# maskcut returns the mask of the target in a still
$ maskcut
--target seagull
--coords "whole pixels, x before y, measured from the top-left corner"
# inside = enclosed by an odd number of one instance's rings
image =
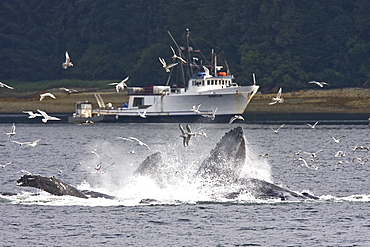
[[[204,72],[205,70],[205,74],[204,78],[211,78],[212,76],[209,71],[209,69],[205,66],[203,66]]]
[[[344,138],[346,136],[341,136],[337,138],[336,138],[332,136],[331,137],[334,141],[335,143],[339,143],[341,138]]]
[[[39,141],[41,141],[41,139],[38,139],[29,143],[26,143],[25,146],[28,147],[36,147],[37,146]]]
[[[274,132],[274,133],[278,134],[279,130],[286,125],[284,124],[280,125],[277,129],[272,129],[274,128],[270,127]]]
[[[355,157],[351,160],[353,161],[351,162],[358,161],[360,165],[364,165],[367,160],[368,162],[368,158],[366,157],[358,158],[360,157]]]
[[[42,120],[43,123],[47,123],[47,121],[52,120],[61,120],[61,119],[56,117],[50,116],[45,112],[41,110],[37,109],[37,110],[44,118]]]
[[[82,165],[82,163],[80,162],[76,164],[72,169],[72,171],[74,171],[78,165]]]
[[[128,76],[119,83],[111,83],[107,85],[116,85],[116,90],[118,94],[121,89],[123,92],[124,88],[127,88],[128,87],[126,83],[125,83],[129,78],[129,76]]]
[[[307,161],[304,159],[300,157],[293,161],[294,164],[296,161],[300,161],[304,163],[301,163],[301,166],[305,166],[310,169],[318,170],[318,167],[317,167],[313,165],[309,166],[311,165],[308,165]]]
[[[172,58],[174,59],[178,59],[185,64],[186,64],[186,62],[182,57],[178,56],[177,55],[175,52],[175,51],[171,45],[170,47],[173,52],[173,54]]]
[[[21,170],[20,173],[27,173],[27,175],[34,175],[32,173],[26,170]]]
[[[73,66],[72,62],[70,61],[70,57],[67,51],[66,50],[65,56],[66,58],[64,63],[62,63],[62,65],[63,69],[67,69],[68,67]]]
[[[308,123],[307,125],[313,129],[315,128],[318,123],[319,122],[316,122],[312,125]]]
[[[285,101],[283,100],[285,99],[281,98],[282,88],[280,88],[275,98],[274,96],[272,99],[272,102],[269,103],[269,105],[273,105],[277,103],[282,103]]]
[[[262,158],[268,158],[269,153],[268,155],[268,153],[264,154],[260,154],[259,157]]]
[[[137,111],[138,113],[141,118],[147,118],[146,113],[148,109],[147,107],[144,111],[145,112],[140,112],[139,110]]]
[[[133,140],[129,138],[121,137],[116,137],[116,139],[121,139],[125,141],[128,141],[133,142]]]
[[[3,165],[0,164],[1,169],[2,168],[5,168],[6,166],[12,164],[12,161],[9,162]]]
[[[11,132],[7,133],[4,133],[4,134],[9,136],[9,138],[10,138],[15,135],[16,135],[16,128],[15,123],[13,123],[11,128]]]
[[[69,89],[64,87],[63,87],[59,88],[59,89],[68,93],[68,94],[77,93],[78,91],[73,89]]]
[[[216,107],[213,111],[213,113],[211,114],[205,114],[201,116],[206,117],[207,117],[211,119],[212,120],[214,120],[216,115],[216,113],[218,109],[218,107]]]
[[[41,117],[42,115],[38,113],[35,113],[31,111],[23,111],[23,113],[25,113],[29,114],[29,117],[28,118],[32,119],[37,117]]]
[[[309,153],[311,152],[303,152],[303,153],[311,155],[312,158],[316,158],[318,156],[316,154],[324,150],[322,149],[319,150],[315,152]]]
[[[344,160],[340,160],[340,162],[339,160],[335,166],[335,170],[339,164],[340,165],[341,165],[345,163],[350,163],[348,161]]]
[[[7,85],[7,84],[0,82],[0,87],[5,87],[9,89],[15,89],[12,87]]]
[[[182,133],[182,134],[179,136],[183,138],[183,143],[184,147],[187,147],[189,144],[189,140],[190,142],[191,135],[190,135],[186,132],[185,131],[182,125],[180,124],[179,123],[179,127]]]
[[[195,105],[193,105],[191,111],[196,112],[194,113],[200,114],[201,112],[200,113],[199,109],[201,106],[200,102],[199,104]]]
[[[369,151],[370,149],[370,147],[362,146],[358,146],[358,144],[351,150],[356,151],[358,149],[362,150],[366,150]]]
[[[101,162],[95,166],[95,170],[98,171],[102,168],[101,167],[102,162]]]
[[[296,159],[292,162],[294,163],[298,161],[304,162],[302,163],[301,164],[302,167],[303,165],[309,168],[310,168],[308,165],[307,161],[304,159],[300,157]]]
[[[311,81],[307,83],[314,84],[315,84],[322,88],[323,87],[325,86],[323,85],[329,85],[329,84],[325,82]]]
[[[234,121],[238,119],[241,120],[245,121],[245,119],[240,115],[236,115],[230,119],[229,124],[233,123]]]
[[[138,142],[139,145],[144,146],[146,146],[150,151],[150,147],[146,144],[134,137],[127,137]]]
[[[161,62],[162,66],[166,71],[166,72],[170,72],[170,68],[171,68],[177,65],[178,63],[179,62],[175,63],[174,63],[167,65],[166,60],[165,62],[164,58],[159,57],[159,61]]]
[[[44,94],[40,94],[40,99],[38,100],[42,101],[46,96],[52,97],[50,98],[56,99],[56,97],[51,93],[42,93]]]
[[[338,157],[345,157],[346,156],[346,152],[344,151],[337,151],[335,155],[333,156]]]

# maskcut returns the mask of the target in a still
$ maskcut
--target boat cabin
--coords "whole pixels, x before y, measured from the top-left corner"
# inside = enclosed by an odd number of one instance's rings
[[[237,84],[233,82],[234,77],[232,76],[227,76],[226,72],[220,72],[215,76],[210,75],[205,72],[199,72],[191,77],[189,81],[188,87],[188,91],[191,92],[201,92],[213,90],[221,89],[234,86],[238,86]]]
[[[83,102],[76,102],[75,105],[75,114],[74,112],[73,117],[78,117],[91,118],[92,116],[92,103],[87,101]]]

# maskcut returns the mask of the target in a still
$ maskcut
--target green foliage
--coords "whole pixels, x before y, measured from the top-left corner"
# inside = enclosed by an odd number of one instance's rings
[[[256,74],[258,83],[263,91],[270,91],[282,86],[287,91],[313,87],[306,82],[313,80],[329,82],[331,87],[361,86],[370,79],[370,59],[368,55],[370,48],[370,2],[366,0],[247,0],[208,0],[200,1],[190,0],[154,1],[134,0],[70,0],[60,1],[38,0],[1,0],[0,5],[0,80],[6,82],[29,82],[19,85],[26,90],[32,81],[32,88],[56,87],[60,81],[61,86],[90,86],[87,81],[112,80],[116,81],[130,76],[129,85],[165,84],[168,74],[161,67],[157,57],[164,57],[169,63],[172,54],[169,45],[176,47],[166,32],[170,31],[180,46],[185,44],[185,29],[190,27],[191,37],[199,44],[198,48],[206,55],[213,49],[226,58],[232,72],[236,77],[239,84],[251,84],[252,73]],[[74,66],[65,70],[61,67],[65,51],[69,52]],[[91,86],[97,86],[94,82]]]

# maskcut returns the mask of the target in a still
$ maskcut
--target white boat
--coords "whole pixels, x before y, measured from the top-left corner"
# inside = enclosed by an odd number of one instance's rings
[[[253,85],[247,86],[239,86],[234,81],[234,76],[230,74],[229,69],[222,71],[222,67],[217,64],[216,56],[213,56],[213,63],[210,65],[196,65],[190,61],[190,53],[185,63],[180,61],[171,68],[170,74],[175,67],[181,66],[188,67],[195,72],[182,87],[177,87],[180,83],[173,84],[173,86],[159,86],[129,87],[124,90],[127,92],[128,102],[122,102],[122,106],[117,108],[105,106],[101,98],[96,96],[100,108],[92,110],[92,116],[111,116],[101,121],[138,122],[194,122],[203,121],[228,122],[231,116],[243,114],[250,101],[259,88],[253,74]],[[180,46],[179,52],[182,57]]]

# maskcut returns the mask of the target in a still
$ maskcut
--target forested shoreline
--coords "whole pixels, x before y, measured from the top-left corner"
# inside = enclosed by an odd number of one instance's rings
[[[2,0],[0,4],[0,81],[18,81],[29,83],[51,80],[118,80],[130,76],[129,85],[144,85],[165,83],[168,75],[161,67],[157,57],[163,57],[167,60],[171,59],[172,53],[168,46],[174,45],[167,32],[169,30],[180,46],[184,44],[186,27],[190,29],[191,36],[204,54],[210,54],[211,49],[225,57],[238,83],[245,85],[252,83],[252,73],[256,74],[261,90],[267,92],[282,86],[287,91],[313,88],[307,82],[313,80],[329,82],[331,88],[354,87],[366,86],[370,75],[370,2],[365,0],[224,0],[188,1],[178,0],[167,1],[159,0],[148,1],[136,0],[74,0],[59,1],[37,0]],[[64,59],[65,50],[69,52],[74,66],[65,70],[60,66]]]

